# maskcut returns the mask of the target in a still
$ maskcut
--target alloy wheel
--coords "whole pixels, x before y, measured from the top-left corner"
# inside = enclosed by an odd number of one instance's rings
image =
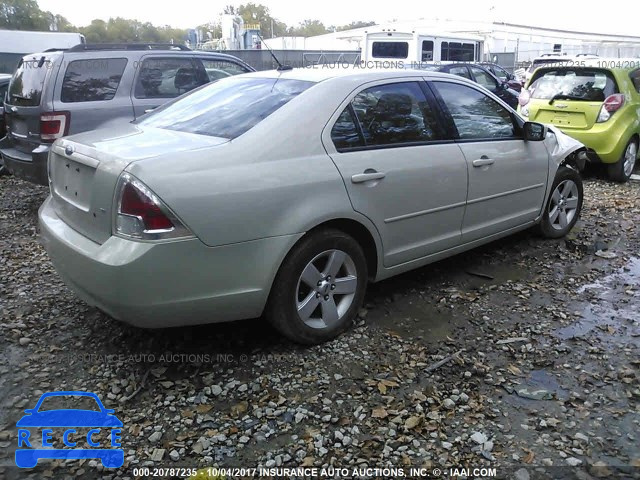
[[[577,213],[579,202],[579,194],[578,187],[574,181],[570,180],[564,180],[557,186],[552,195],[548,213],[551,226],[556,230],[564,230],[570,225]]]
[[[347,313],[353,302],[358,285],[357,269],[353,260],[345,251],[334,249],[322,252],[312,259],[303,270],[298,281],[296,292],[296,306],[299,317],[309,327],[319,329],[330,327],[336,323]]]
[[[625,176],[628,177],[632,174],[635,166],[637,155],[637,147],[636,143],[632,141],[628,145],[625,151],[623,168]]]

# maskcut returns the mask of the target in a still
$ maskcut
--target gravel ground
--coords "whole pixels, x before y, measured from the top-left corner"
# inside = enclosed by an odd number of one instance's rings
[[[283,341],[259,319],[227,324],[154,331],[139,330],[119,323],[79,301],[60,281],[38,240],[36,214],[48,191],[8,177],[0,177],[0,478],[135,478],[133,467],[323,467],[348,468],[417,467],[448,469],[448,478],[482,477],[474,468],[495,468],[498,478],[640,478],[640,236],[640,183],[613,184],[596,176],[586,179],[583,218],[568,238],[549,242],[526,232],[370,287],[356,327],[336,340],[321,346],[302,348]],[[44,391],[85,390],[96,392],[124,423],[122,438],[126,464],[117,471],[104,469],[97,461],[41,461],[34,470],[20,471],[12,465],[17,441],[16,422]]]

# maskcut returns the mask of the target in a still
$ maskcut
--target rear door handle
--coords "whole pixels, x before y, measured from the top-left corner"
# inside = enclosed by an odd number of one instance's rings
[[[373,169],[366,169],[364,173],[360,174],[356,174],[351,177],[352,183],[361,183],[369,181],[378,180],[383,179],[387,174],[383,172],[378,172]]]
[[[495,160],[483,155],[482,157],[473,161],[472,163],[474,167],[479,167],[491,165],[495,163]]]

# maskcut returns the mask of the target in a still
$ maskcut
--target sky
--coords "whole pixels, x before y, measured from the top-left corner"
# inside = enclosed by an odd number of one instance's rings
[[[296,0],[251,0],[269,7],[272,16],[291,26],[296,25],[306,19],[318,19],[326,25],[343,25],[358,20],[384,23],[394,20],[430,19],[435,18],[460,20],[477,19],[500,21],[543,27],[599,33],[613,33],[640,36],[638,17],[640,7],[635,1],[619,0],[613,4],[617,8],[608,12],[594,6],[587,0],[463,0],[446,1],[430,0],[357,1],[331,0],[314,1]],[[160,25],[166,24],[179,28],[190,28],[216,20],[226,4],[240,5],[250,0],[232,1],[190,0],[185,3],[165,0],[38,0],[41,9],[63,15],[75,25],[82,26],[89,24],[92,19],[99,18],[106,20],[110,17],[120,16]]]

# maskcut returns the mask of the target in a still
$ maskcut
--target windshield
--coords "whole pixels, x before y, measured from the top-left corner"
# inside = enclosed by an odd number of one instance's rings
[[[50,61],[42,59],[31,60],[22,62],[16,71],[11,81],[8,92],[7,103],[17,106],[38,106],[40,103],[42,91],[47,74],[51,67]]]
[[[314,82],[287,79],[246,77],[230,77],[202,87],[144,117],[137,123],[144,126],[154,127],[225,138],[232,139],[245,133],[305,90],[312,86]]]
[[[603,101],[609,96],[617,92],[617,87],[614,79],[609,72],[600,70],[576,69],[566,68],[540,72],[535,76],[529,88],[532,99],[551,99],[556,96],[567,96],[569,100]]]

